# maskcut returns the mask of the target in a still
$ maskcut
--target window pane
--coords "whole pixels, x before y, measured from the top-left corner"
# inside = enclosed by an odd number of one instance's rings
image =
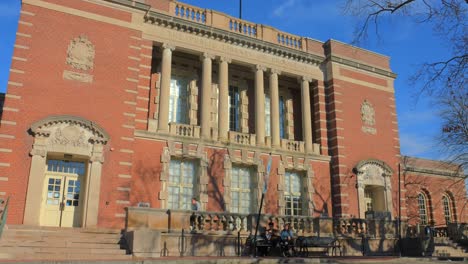
[[[450,200],[447,196],[443,196],[443,200],[444,216],[446,224],[451,222],[451,211]]]
[[[285,105],[284,100],[282,96],[280,96],[279,101],[279,118],[280,126],[279,124],[280,130],[280,138],[285,138],[285,128],[284,130],[285,124]]]
[[[194,197],[194,193],[195,179],[197,171],[195,160],[181,160],[173,159],[170,161],[169,172],[168,191],[169,191],[167,207],[171,209],[178,209],[189,210],[191,207],[191,198]]]
[[[181,123],[185,124],[187,120],[188,88],[188,80],[178,77],[172,77],[170,84],[169,110],[169,122]]]
[[[427,223],[427,217],[426,204],[426,200],[424,195],[423,194],[419,194],[418,196],[418,200],[419,210],[420,220],[421,224],[426,225]]]
[[[252,203],[252,193],[251,189],[252,183],[252,174],[250,168],[246,167],[233,166],[231,172],[231,205],[230,211],[234,213],[241,213],[246,214],[251,213]]]
[[[239,94],[239,90],[238,88],[234,86],[230,86],[229,89],[229,127],[231,131],[239,131],[240,129],[239,113],[240,109]]]
[[[267,136],[271,136],[271,111],[270,104],[271,104],[269,95],[267,94],[265,94],[265,135]]]
[[[301,191],[302,187],[301,177],[298,173],[292,172],[286,172],[284,177],[285,195],[284,193],[285,201],[285,215],[302,215],[302,195]]]

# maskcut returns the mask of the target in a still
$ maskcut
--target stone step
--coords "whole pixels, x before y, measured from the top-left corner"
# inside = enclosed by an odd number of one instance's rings
[[[77,254],[91,254],[95,255],[106,254],[125,255],[126,251],[119,248],[113,248],[109,249],[105,248],[78,248],[56,247],[28,247],[6,246],[1,248],[0,247],[0,252],[7,253],[15,253],[13,254],[22,253],[47,253],[54,254],[61,253],[66,254],[64,253],[72,254],[70,253]]]
[[[0,243],[0,259],[9,260],[79,260],[83,259],[90,260],[107,260],[132,259],[131,255],[126,255],[126,250],[121,248],[119,242],[121,238],[120,230],[67,228],[45,227],[9,226],[9,228],[5,229]]]
[[[21,231],[19,230],[36,231],[51,231],[68,232],[89,233],[99,233],[116,234],[120,234],[121,230],[120,229],[98,228],[84,228],[62,227],[55,227],[39,226],[17,225],[7,225],[4,230],[16,230]]]
[[[120,236],[120,231],[119,233],[95,232],[87,231],[79,232],[73,231],[51,230],[23,230],[7,229],[9,230],[4,230],[4,232],[12,235],[39,235],[43,236],[44,235],[61,237],[66,236],[90,236],[90,235],[106,237],[111,237]]]
[[[81,242],[94,243],[92,242],[99,243],[117,243],[122,239],[119,237],[108,238],[96,237],[57,237],[39,236],[41,237],[33,236],[16,236],[12,237],[8,236],[4,236],[0,241],[0,242],[5,241],[5,242],[20,241],[47,241],[56,242],[54,241],[63,242]]]
[[[60,253],[54,254],[46,253],[24,254],[19,254],[17,255],[9,253],[6,254],[0,253],[0,260],[14,260],[15,262],[23,260],[52,260],[56,261],[63,260],[102,260],[100,261],[106,260],[110,261],[115,260],[131,260],[133,257],[130,255],[100,254],[101,255],[85,255],[78,253],[79,254],[73,253]]]
[[[41,247],[65,247],[88,248],[120,248],[120,245],[114,240],[109,243],[108,242],[86,241],[58,241],[38,240],[34,241],[30,240],[15,240],[11,241],[0,241],[0,247]]]

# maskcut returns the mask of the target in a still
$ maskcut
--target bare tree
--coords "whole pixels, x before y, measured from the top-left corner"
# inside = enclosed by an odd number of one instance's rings
[[[467,82],[468,42],[468,0],[345,0],[344,12],[360,19],[356,27],[353,44],[358,45],[366,40],[373,28],[373,33],[380,39],[379,25],[391,16],[402,16],[410,18],[416,23],[432,26],[433,34],[445,42],[450,52],[448,57],[442,60],[423,63],[412,75],[409,80],[411,86],[418,88],[417,96],[424,95],[431,96],[440,106],[443,125],[440,137],[443,148],[447,150],[450,157],[454,157],[458,163],[467,164],[468,153],[467,148],[468,137],[467,122]]]
[[[458,88],[448,88],[448,92],[440,97],[438,101],[441,106],[441,116],[443,123],[443,131],[440,135],[440,142],[446,147],[447,153],[451,158],[451,159],[465,168],[468,166],[468,88],[466,86]]]

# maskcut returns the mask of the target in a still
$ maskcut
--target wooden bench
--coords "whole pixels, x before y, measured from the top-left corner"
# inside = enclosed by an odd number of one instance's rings
[[[298,254],[302,256],[307,257],[312,253],[320,253],[329,256],[336,256],[339,250],[339,255],[342,256],[341,246],[339,242],[336,238],[330,237],[323,237],[311,236],[305,237],[301,236],[296,239],[296,247],[298,250]],[[315,250],[309,253],[309,248],[321,249],[323,250]],[[331,250],[331,255],[330,253]]]

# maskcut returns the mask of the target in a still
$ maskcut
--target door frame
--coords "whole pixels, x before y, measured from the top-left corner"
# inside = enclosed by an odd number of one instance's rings
[[[88,161],[85,182],[82,186],[86,190],[83,199],[82,216],[81,227],[96,227],[98,222],[98,217],[102,166],[104,162],[104,148],[109,139],[109,135],[99,126],[94,122],[75,116],[50,116],[31,125],[30,133],[33,137],[34,141],[31,152],[31,162],[23,223],[27,225],[39,226],[41,223],[41,210],[43,190],[46,172],[46,162],[48,156],[63,157],[82,159]]]

